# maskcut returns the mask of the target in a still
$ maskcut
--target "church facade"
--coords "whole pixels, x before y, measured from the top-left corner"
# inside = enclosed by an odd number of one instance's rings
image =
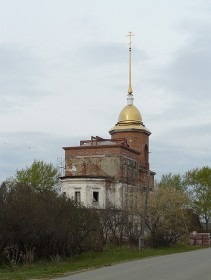
[[[154,177],[155,173],[149,169],[149,137],[151,133],[143,123],[141,114],[137,107],[133,104],[134,98],[133,98],[131,82],[131,33],[130,31],[129,58],[129,83],[127,99],[127,104],[122,110],[119,115],[118,121],[114,127],[109,131],[110,135],[110,139],[104,139],[98,136],[93,137],[89,140],[81,140],[79,146],[71,147],[64,147],[65,153],[65,173],[61,180],[61,191],[76,202],[87,207],[94,207],[103,209],[112,206],[122,209],[130,208],[137,193],[145,191],[147,187],[152,191],[154,187]]]

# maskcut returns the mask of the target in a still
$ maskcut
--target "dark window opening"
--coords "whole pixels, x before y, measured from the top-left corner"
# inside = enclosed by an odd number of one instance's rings
[[[94,191],[93,194],[93,202],[99,202],[99,192]]]
[[[81,201],[81,195],[80,191],[76,191],[75,194],[75,201],[76,203],[80,203]]]

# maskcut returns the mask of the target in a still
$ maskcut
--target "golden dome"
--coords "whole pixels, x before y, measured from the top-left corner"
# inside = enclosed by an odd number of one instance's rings
[[[126,105],[122,110],[119,115],[118,122],[119,123],[123,124],[124,123],[139,123],[139,125],[142,121],[142,117],[137,107],[133,105]]]
[[[129,83],[127,99],[127,104],[122,110],[119,115],[118,121],[116,125],[108,132],[112,134],[116,132],[129,131],[140,131],[146,133],[150,136],[151,133],[145,126],[142,121],[142,117],[137,107],[133,105],[133,100],[134,100],[132,92],[131,73],[131,36],[135,35],[131,32],[129,32],[127,36],[130,38],[129,49]]]
[[[128,103],[122,110],[119,115],[118,121],[117,124],[108,132],[111,134],[118,131],[132,131],[136,130],[137,131],[141,131],[150,135],[151,133],[144,125],[142,121],[142,117],[140,112],[137,107],[133,105],[133,98],[132,94],[128,94],[128,98],[127,99]]]

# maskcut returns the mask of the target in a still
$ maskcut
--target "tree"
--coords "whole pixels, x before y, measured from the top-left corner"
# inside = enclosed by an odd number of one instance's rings
[[[13,182],[18,183],[24,184],[28,186],[37,191],[51,190],[55,189],[58,185],[59,179],[59,174],[57,169],[50,163],[46,163],[43,161],[35,160],[30,167],[26,167],[25,169],[17,170],[15,176],[15,178],[13,178]],[[12,180],[10,178],[10,184]]]
[[[99,229],[100,238],[103,244],[106,244],[108,241],[117,245],[122,245],[124,241],[127,234],[128,224],[129,223],[128,218],[128,212],[124,210],[119,209],[113,205],[110,205],[109,207],[98,212],[99,220],[100,224]]]
[[[162,175],[160,182],[158,184],[159,187],[169,188],[170,187],[179,190],[184,190],[184,192],[186,188],[184,182],[183,177],[179,174],[174,174],[170,173],[168,174]]]
[[[167,187],[159,186],[154,192],[150,192],[148,197],[146,219],[146,223],[145,230],[148,236],[147,240],[149,245],[153,247],[166,246],[170,246],[174,244],[184,236],[188,233],[188,228],[190,220],[190,213],[186,210],[190,208],[191,203],[189,198],[187,194],[180,190],[176,189],[172,187]],[[137,207],[137,214],[140,218],[140,221],[144,216],[144,197],[141,193],[136,199],[138,200]]]
[[[195,207],[198,214],[205,222],[205,226],[207,231],[209,230],[209,224],[211,217],[211,168],[207,166],[205,166],[200,169],[198,168],[191,170],[187,171],[185,175],[185,182],[186,184],[192,191],[193,202]]]
[[[151,234],[150,236],[151,242],[153,247],[160,246],[169,246],[176,243],[181,237],[187,234],[188,224],[190,222],[190,218],[188,213],[185,209],[189,208],[190,202],[189,197],[179,190],[172,188],[167,188],[159,187],[158,190],[153,193],[150,193],[149,198],[148,205],[147,222],[147,226]]]
[[[96,248],[95,243],[92,237],[97,231],[98,227],[98,219],[97,212],[75,205],[73,201],[64,195],[60,195],[54,191],[50,190],[38,192],[25,186],[25,184],[18,183],[11,188],[6,188],[4,183],[0,187],[0,261],[6,261],[13,264],[28,262],[32,262],[43,258],[66,257],[74,256],[84,250],[92,250]]]

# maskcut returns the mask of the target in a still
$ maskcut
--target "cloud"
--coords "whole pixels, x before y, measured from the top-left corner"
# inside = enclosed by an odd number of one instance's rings
[[[210,31],[211,27],[211,22],[203,22],[199,21],[197,26],[193,24],[191,32],[186,26],[186,32],[189,32],[190,39],[188,41],[186,45],[177,52],[173,54],[174,59],[166,68],[163,72],[165,77],[165,85],[173,90],[176,94],[180,95],[183,99],[196,98],[205,98],[210,96],[211,86],[211,81],[210,77],[211,69],[211,51],[210,47],[211,43],[211,35]],[[193,26],[195,27],[193,31]]]
[[[211,99],[211,81],[210,77],[211,69],[211,51],[210,47],[211,41],[211,36],[210,32],[211,22],[202,22],[197,28],[193,28],[189,34],[190,36],[185,45],[179,50],[172,54],[172,60],[165,67],[161,67],[157,75],[153,81],[154,86],[153,90],[154,94],[154,104],[157,104],[157,119],[154,114],[149,112],[150,128],[153,133],[150,140],[152,153],[151,156],[152,170],[154,169],[158,174],[157,178],[160,178],[161,174],[172,172],[177,173],[183,173],[189,169],[209,165],[211,150],[210,146],[211,138],[211,119],[210,115]],[[184,30],[188,33],[188,28]],[[159,102],[155,101],[159,98]]]
[[[44,74],[42,69],[41,62],[31,49],[18,47],[16,46],[0,45],[0,86],[1,90],[0,101],[0,111],[4,111],[15,108],[15,106],[20,104],[24,106],[24,103],[30,103],[32,98],[36,98],[37,96],[46,92],[40,89],[39,83],[40,79]]]
[[[78,145],[81,137],[73,137],[61,136],[53,134],[47,133],[33,132],[14,132],[12,133],[0,133],[0,159],[1,157],[0,166],[0,182],[4,180],[9,177],[14,175],[17,169],[21,169],[31,165],[35,159],[53,163],[55,166],[59,164],[58,163],[57,159],[64,158],[64,151],[62,147],[70,145],[71,146]]]
[[[202,26],[194,31],[192,29],[191,37],[183,47],[178,51],[172,54],[172,61],[164,67],[161,67],[157,75],[153,81],[155,87],[154,92],[160,92],[159,97],[162,101],[157,104],[161,103],[159,107],[162,109],[162,114],[158,115],[158,119],[155,121],[165,122],[164,128],[169,129],[170,125],[183,127],[185,125],[197,124],[200,126],[204,124],[210,124],[211,122],[210,114],[211,98],[210,91],[211,93],[211,81],[210,77],[211,69],[211,51],[210,47],[211,41],[211,35],[209,31],[211,27],[211,22],[206,22],[202,32]],[[166,99],[171,101],[166,107],[162,106],[162,102],[166,105]]]
[[[165,132],[162,137],[152,137],[150,142],[151,146],[151,169],[157,172],[157,179],[160,179],[161,175],[172,172],[173,173],[180,173],[182,174],[191,169],[199,167],[204,166],[210,165],[210,161],[211,147],[210,148],[211,137],[210,133],[211,128],[211,124],[207,125],[200,126],[192,124],[192,126],[180,127],[177,128],[173,127]]]
[[[83,49],[79,49],[79,52],[84,54],[84,57],[88,60],[94,64],[106,66],[104,65],[111,65],[115,64],[119,65],[123,64],[127,61],[126,59],[128,51],[124,44],[116,43],[107,43],[105,44],[100,44],[88,47],[88,48]],[[134,49],[135,58],[134,59],[134,63],[138,62],[136,61],[144,60],[148,59],[148,56],[146,52],[142,50],[140,50],[136,48],[137,49]]]
[[[86,45],[77,49],[72,53],[64,52],[63,55],[63,61],[65,64],[68,62],[70,68],[74,71],[85,71],[89,70],[90,71],[94,68],[99,67],[103,67],[104,71],[108,67],[118,66],[118,68],[123,65],[128,63],[127,54],[128,56],[128,50],[125,44],[121,43],[109,42],[99,43],[101,42],[92,42],[92,45]],[[146,51],[136,48],[133,52],[133,64],[135,65],[137,62],[142,61],[149,59],[149,56]],[[62,57],[61,60],[62,62]]]
[[[211,87],[211,78],[210,80],[211,66],[210,62],[211,60],[211,53],[210,49],[206,48],[198,49],[194,48],[194,43],[179,53],[178,53],[177,57],[170,67],[169,65],[167,70],[166,81],[166,85],[174,89],[174,92],[181,96],[182,98],[187,100],[190,98],[199,98],[206,97],[210,93]]]
[[[32,163],[35,158],[54,162],[58,156],[64,157],[62,146],[78,144],[80,139],[86,139],[86,134],[103,136],[116,122],[119,114],[126,101],[128,75],[128,49],[126,43],[116,43],[120,30],[118,26],[115,27],[117,7],[113,9],[109,22],[107,17],[92,9],[87,12],[86,7],[90,7],[90,3],[85,5],[79,1],[74,10],[63,8],[54,3],[49,14],[49,3],[39,12],[39,4],[22,9],[19,3],[20,14],[9,8],[4,15],[3,22],[8,30],[2,38],[8,45],[0,44],[0,98],[1,130],[6,132],[0,134],[1,178],[12,175],[16,170]],[[127,20],[128,10],[126,5],[118,23],[127,30],[129,23],[137,27],[136,34],[143,34],[146,51],[136,48],[136,45],[143,46],[142,41],[137,44],[139,36],[135,37],[136,41],[132,54],[133,68],[133,84],[135,104],[141,111],[145,125],[153,132],[150,138],[152,170],[156,171],[159,177],[162,173],[183,171],[189,168],[208,164],[210,151],[209,147],[210,137],[210,109],[211,103],[210,90],[211,50],[210,19],[201,16],[206,14],[199,9],[190,11],[191,4],[176,3],[172,9],[163,1],[151,16],[133,17],[132,22]],[[181,39],[172,28],[172,21],[177,21],[188,12],[189,18],[180,24]],[[186,43],[179,50],[169,55],[169,49],[181,46],[181,41]],[[70,135],[83,135],[76,142]],[[144,10],[151,12],[151,6],[147,4]],[[105,11],[101,4],[100,10]],[[141,10],[135,8],[134,12]],[[109,5],[114,6],[112,1]]]

